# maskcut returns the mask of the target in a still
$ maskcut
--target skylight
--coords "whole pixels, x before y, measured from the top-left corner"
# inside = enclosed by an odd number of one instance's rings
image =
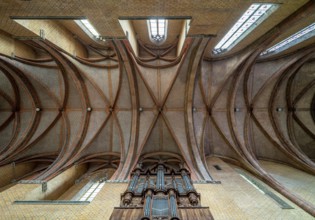
[[[247,10],[228,32],[223,38],[215,47],[213,50],[213,54],[219,54],[229,50],[235,46],[239,42],[244,38],[278,8],[278,4],[262,3],[253,3]]]
[[[80,20],[76,20],[76,22],[87,34],[91,35],[96,38],[99,38],[100,34],[97,31],[92,25],[89,21],[88,19],[84,19]]]
[[[150,19],[149,21],[148,19],[149,33],[150,39],[156,43],[161,43],[166,39],[166,35],[167,21],[164,19]]]
[[[283,51],[295,45],[312,37],[315,36],[315,23],[314,23],[310,25],[296,33],[287,38],[273,46],[269,48],[265,51],[261,53],[261,55],[265,55],[269,54],[276,53]]]

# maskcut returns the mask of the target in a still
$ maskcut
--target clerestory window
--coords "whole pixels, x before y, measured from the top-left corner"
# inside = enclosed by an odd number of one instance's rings
[[[166,40],[167,30],[167,20],[165,19],[150,19],[149,21],[148,19],[148,24],[149,36],[152,42],[157,44],[161,44],[162,43]]]
[[[254,3],[249,7],[241,17],[228,32],[216,46],[213,50],[213,54],[219,54],[227,51],[231,49],[238,43],[243,39],[261,23],[278,8],[278,4],[262,3]]]
[[[100,34],[98,32],[92,25],[89,21],[88,19],[83,19],[81,20],[75,20],[76,23],[80,26],[83,31],[91,37],[91,36],[95,38],[99,38],[100,36]]]
[[[314,36],[315,36],[315,23],[312,24],[308,26],[296,33],[287,38],[273,46],[269,48],[265,51],[261,53],[261,56],[278,53],[283,51],[293,46]]]
[[[98,182],[94,183],[80,199],[79,201],[89,201],[91,202],[101,190],[102,188],[105,184],[105,182]]]

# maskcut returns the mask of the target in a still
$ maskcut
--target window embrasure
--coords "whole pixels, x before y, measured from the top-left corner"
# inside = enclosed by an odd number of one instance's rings
[[[89,21],[88,19],[83,19],[79,20],[75,20],[76,23],[80,26],[83,31],[91,37],[93,37],[97,39],[101,36],[100,35],[98,32],[92,25]]]
[[[310,25],[301,30],[287,38],[271,47],[261,53],[261,56],[278,53],[283,51],[291,47],[308,39],[314,36],[315,36],[315,23],[314,23]]]
[[[279,7],[277,4],[263,3],[254,3],[249,7],[241,17],[228,32],[215,47],[212,52],[215,54],[219,54],[227,51],[234,47],[238,43],[243,39],[260,24]]]

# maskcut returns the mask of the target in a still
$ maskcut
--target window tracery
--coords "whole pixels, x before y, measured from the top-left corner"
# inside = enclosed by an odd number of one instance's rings
[[[167,20],[165,19],[150,19],[149,21],[148,19],[148,24],[149,34],[151,41],[157,44],[161,44],[166,40],[167,30]]]

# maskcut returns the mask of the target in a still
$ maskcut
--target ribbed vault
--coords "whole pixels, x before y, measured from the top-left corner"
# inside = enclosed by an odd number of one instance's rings
[[[35,163],[36,167],[29,173],[19,179],[38,180],[49,180],[75,165],[87,164],[86,175],[91,175],[109,168],[116,169],[111,180],[127,180],[139,160],[151,157],[155,160],[162,160],[166,158],[181,158],[190,170],[193,181],[207,180],[214,183],[206,163],[206,157],[217,157],[243,167],[264,181],[305,210],[315,216],[315,206],[286,189],[264,169],[260,162],[265,160],[286,164],[313,175],[315,174],[315,45],[309,45],[289,54],[263,58],[258,56],[280,35],[294,22],[313,14],[315,7],[313,1],[291,15],[243,49],[232,55],[215,58],[207,56],[205,50],[217,40],[213,36],[199,35],[187,37],[181,51],[177,53],[178,40],[163,46],[149,45],[137,38],[138,53],[134,52],[128,39],[115,39],[107,40],[106,44],[89,44],[77,36],[76,42],[88,52],[86,57],[76,56],[61,48],[48,39],[37,39],[22,41],[40,55],[38,59],[0,54],[0,165]]]

